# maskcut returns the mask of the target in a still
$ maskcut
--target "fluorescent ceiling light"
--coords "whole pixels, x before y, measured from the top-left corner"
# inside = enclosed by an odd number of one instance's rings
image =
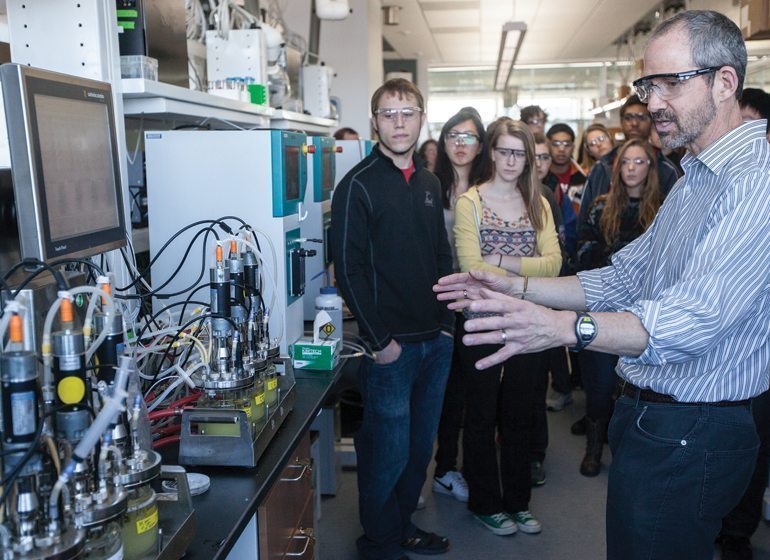
[[[514,65],[519,53],[527,28],[526,22],[517,21],[519,22],[506,22],[503,26],[499,53],[495,76],[494,90],[501,91],[505,89],[509,80]]]

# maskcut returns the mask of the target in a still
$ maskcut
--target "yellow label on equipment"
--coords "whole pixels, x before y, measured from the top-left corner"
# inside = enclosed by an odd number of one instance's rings
[[[242,409],[246,412],[248,418],[251,418],[252,414],[252,410],[251,406],[247,406]]]
[[[263,392],[254,395],[254,399],[255,405],[259,405],[264,404],[265,400],[265,393]]]
[[[276,390],[278,382],[276,377],[272,379],[268,379],[266,384],[268,392],[269,391]]]
[[[150,515],[136,521],[137,534],[142,534],[152,529],[157,526],[158,522],[158,511],[155,507]]]
[[[321,328],[325,335],[329,336],[336,330],[334,326],[331,322],[324,324]]]
[[[69,376],[62,379],[57,386],[57,394],[62,403],[67,404],[73,404],[81,402],[85,395],[85,384],[81,378],[73,376]]]

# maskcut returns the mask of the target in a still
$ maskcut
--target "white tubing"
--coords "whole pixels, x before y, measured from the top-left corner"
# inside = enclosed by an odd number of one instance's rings
[[[181,384],[185,381],[181,376],[169,386],[148,408],[148,412],[152,412],[156,408]]]

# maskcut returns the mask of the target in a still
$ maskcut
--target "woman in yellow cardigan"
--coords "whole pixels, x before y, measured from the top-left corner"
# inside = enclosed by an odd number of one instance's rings
[[[542,525],[529,510],[531,487],[529,444],[536,409],[537,387],[544,382],[537,377],[545,374],[541,354],[528,354],[510,357],[504,364],[480,371],[475,369],[475,362],[497,350],[491,346],[462,346],[461,358],[466,390],[466,417],[464,427],[464,470],[469,489],[469,509],[482,524],[495,534],[508,535],[518,531],[533,534],[542,531]],[[541,276],[557,276],[562,265],[562,256],[550,207],[541,194],[536,172],[533,135],[524,124],[502,117],[491,124],[487,132],[492,167],[489,181],[470,189],[457,199],[454,232],[460,270],[489,270],[502,275]],[[498,466],[495,437],[496,428],[500,434],[500,462]]]

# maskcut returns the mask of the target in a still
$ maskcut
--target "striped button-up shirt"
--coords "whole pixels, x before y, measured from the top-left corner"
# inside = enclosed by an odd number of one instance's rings
[[[770,376],[770,147],[765,136],[766,120],[746,122],[708,146],[697,157],[687,154],[681,162],[686,174],[675,185],[648,231],[614,256],[610,266],[578,274],[589,311],[628,311],[638,316],[649,335],[648,345],[639,357],[622,357],[617,370],[621,377],[634,385],[670,395],[681,402],[710,402],[746,399],[767,390]]]

